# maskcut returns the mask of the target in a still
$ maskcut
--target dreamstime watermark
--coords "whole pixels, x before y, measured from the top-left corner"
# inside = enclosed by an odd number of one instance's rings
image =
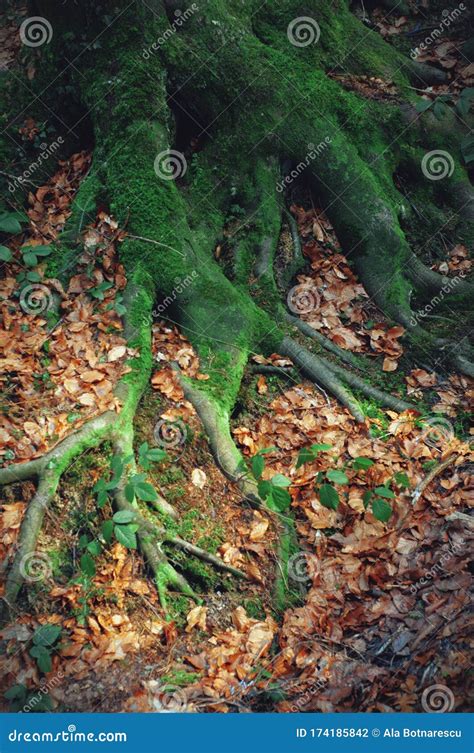
[[[25,285],[21,291],[19,299],[20,306],[23,311],[28,314],[37,316],[49,311],[53,304],[53,297],[51,292],[47,286],[39,283]]]
[[[31,731],[25,732],[14,729],[8,734],[8,740],[13,743],[46,742],[51,743],[60,742],[70,742],[74,743],[79,742],[127,742],[127,732],[77,732],[75,724],[70,724],[67,729],[57,732],[39,731]]]
[[[291,312],[297,315],[307,314],[319,308],[321,299],[318,291],[313,283],[302,283],[290,289],[287,296],[287,305]]]
[[[187,168],[187,162],[184,154],[176,150],[172,150],[168,149],[161,152],[157,155],[154,161],[154,166],[155,174],[160,178],[164,180],[173,180],[183,176],[186,172]]]
[[[26,182],[28,182],[32,176],[50,156],[54,154],[64,142],[63,136],[60,136],[49,145],[44,143],[40,144],[41,151],[36,160],[30,163],[30,165],[25,169],[21,175],[12,178],[12,179],[8,184],[8,190],[13,193]]]
[[[21,42],[26,46],[35,48],[51,42],[53,34],[53,30],[51,24],[46,18],[39,16],[32,16],[25,19],[20,26],[19,33]]]
[[[170,26],[163,33],[150,47],[146,48],[142,51],[142,57],[146,60],[150,59],[151,54],[155,52],[167,42],[177,31],[200,7],[194,2],[190,7],[183,12],[179,10],[175,10],[175,19]]]
[[[319,40],[320,36],[320,27],[314,18],[307,16],[302,16],[294,19],[290,22],[287,28],[287,38],[292,45],[298,47],[306,47],[312,44],[316,44]]]
[[[455,700],[453,692],[446,686],[441,684],[434,684],[425,689],[422,695],[421,704],[424,711],[428,713],[448,713],[454,708]]]
[[[301,583],[312,581],[316,575],[320,573],[320,561],[316,555],[306,552],[299,552],[289,558],[287,567],[289,579]]]
[[[422,421],[422,431],[421,440],[427,445],[437,449],[443,449],[446,445],[450,443],[455,436],[454,428],[451,422],[443,416],[434,416]]]
[[[170,294],[165,297],[160,304],[157,305],[153,311],[153,316],[158,317],[162,315],[168,307],[176,301],[177,296],[184,292],[194,281],[198,275],[198,271],[194,270],[183,278],[176,278],[174,287]]]
[[[437,577],[444,573],[446,564],[462,550],[462,544],[458,543],[454,543],[441,555],[437,563],[424,573],[426,574],[409,587],[412,595],[416,594],[418,590],[424,587]]]
[[[157,711],[172,713],[185,713],[188,709],[188,698],[185,691],[181,688],[177,687],[172,687],[160,681],[152,680],[147,683],[148,689],[153,693],[153,705]]]
[[[49,695],[49,691],[59,685],[64,676],[63,672],[59,671],[53,677],[48,680],[46,678],[42,678],[40,682],[41,687],[34,692],[29,698],[27,703],[22,707],[21,711],[24,713],[34,712],[38,705],[43,701],[44,697]]]
[[[443,18],[438,26],[424,40],[419,46],[411,49],[410,53],[410,57],[415,60],[419,55],[427,50],[439,37],[443,35],[446,30],[458,19],[467,8],[465,4],[462,1],[457,7],[450,11],[445,8],[442,12]]]
[[[302,174],[307,167],[327,148],[332,141],[331,137],[326,136],[325,139],[315,146],[313,143],[308,144],[308,152],[304,160],[298,163],[296,167],[292,169],[288,175],[284,179],[277,183],[276,190],[280,193]]]
[[[432,298],[429,303],[425,305],[423,309],[420,309],[413,313],[409,325],[414,326],[419,323],[419,320],[429,316],[430,314],[459,283],[465,276],[465,271],[460,271],[455,277],[449,278],[445,285],[441,288],[440,293]]]
[[[430,180],[441,180],[451,176],[454,171],[454,161],[452,156],[447,151],[441,150],[432,150],[424,155],[421,164],[421,169],[424,176]]]
[[[155,424],[153,433],[156,444],[163,449],[172,449],[184,445],[187,437],[187,433],[186,424],[180,418],[173,421],[165,419],[162,419]]]
[[[52,566],[51,561],[46,553],[34,551],[23,556],[20,562],[19,571],[23,579],[29,583],[40,582],[50,577],[52,573]]]

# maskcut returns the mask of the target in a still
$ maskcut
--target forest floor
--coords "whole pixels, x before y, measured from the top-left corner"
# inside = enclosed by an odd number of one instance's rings
[[[28,584],[14,621],[0,632],[1,670],[5,709],[39,710],[35,696],[60,711],[421,711],[443,705],[459,712],[468,708],[470,574],[468,569],[473,529],[467,513],[472,500],[472,453],[468,442],[467,417],[474,394],[474,382],[463,376],[440,374],[412,363],[403,346],[404,329],[385,320],[359,283],[318,200],[304,189],[295,193],[290,210],[296,220],[307,266],[292,284],[306,285],[319,299],[302,317],[337,345],[378,363],[384,378],[376,385],[411,401],[417,409],[398,414],[365,402],[366,423],[358,424],[337,401],[298,376],[288,360],[253,355],[232,420],[233,437],[247,458],[266,447],[264,479],[280,473],[289,478],[299,551],[290,557],[285,608],[275,609],[274,588],[279,523],[273,514],[242,505],[240,491],[217,469],[195,410],[186,400],[171,364],[177,362],[185,375],[206,380],[192,346],[165,314],[153,323],[154,372],[135,419],[135,445],[166,448],[167,459],[152,466],[147,478],[177,510],[176,533],[248,574],[241,582],[181,552],[166,550],[173,564],[191,580],[203,604],[173,593],[167,620],[138,553],[117,542],[104,547],[100,527],[113,514],[108,503],[98,510],[93,488],[109,468],[107,450],[82,455],[69,466],[42,529]],[[54,285],[61,302],[61,318],[52,325],[42,255],[64,228],[76,190],[89,168],[93,154],[84,150],[61,162],[48,184],[31,189],[24,227],[9,243],[11,258],[3,267],[0,281],[2,410],[0,414],[0,459],[5,465],[39,457],[91,417],[119,407],[113,391],[132,353],[122,335],[121,298],[127,281],[117,256],[126,233],[102,207],[83,235],[83,247],[68,287]],[[0,523],[0,553],[7,564],[13,554],[19,528],[34,488],[30,482],[2,488]],[[318,474],[330,468],[342,471],[345,502],[335,510],[322,506],[314,489]],[[471,270],[466,247],[447,241],[445,258],[426,255],[431,266],[450,276]],[[363,492],[391,481],[393,515],[384,524],[365,508]],[[33,649],[40,624],[61,628],[50,652],[50,671],[41,671]],[[430,51],[448,70],[468,68],[451,46]],[[390,96],[390,82],[360,79],[346,83],[378,96]],[[90,573],[80,563],[85,550],[80,538],[90,534],[100,544]],[[409,19],[383,19],[375,13],[382,34],[401,34]],[[331,447],[298,468],[300,450],[316,443]],[[276,263],[283,265],[292,236],[284,223]],[[22,125],[26,141],[40,138],[36,122],[28,120]],[[256,373],[265,364],[286,369],[282,375]],[[354,458],[371,459],[370,468],[354,470]],[[36,293],[22,299],[25,276]]]

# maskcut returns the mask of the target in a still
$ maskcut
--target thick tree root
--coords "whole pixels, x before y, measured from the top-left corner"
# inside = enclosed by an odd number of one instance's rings
[[[360,377],[351,371],[334,363],[325,360],[326,365],[332,372],[340,377],[351,386],[363,393],[367,397],[376,401],[381,405],[392,409],[399,412],[407,410],[414,410],[416,407],[405,401],[368,384]]]
[[[231,436],[230,431],[229,415],[212,398],[197,387],[188,379],[180,375],[180,383],[183,389],[186,399],[192,403],[202,423],[208,438],[210,448],[217,463],[225,475],[236,484],[246,500],[252,504],[260,505],[261,501],[258,495],[257,484],[250,476],[246,468],[243,458]],[[179,367],[175,366],[175,370],[179,370]]]
[[[358,368],[363,368],[363,359],[355,355],[351,352],[343,349],[338,346],[329,339],[320,333],[303,320],[288,313],[286,313],[286,320],[298,329],[301,333],[317,342],[327,350],[335,355],[349,365]]]
[[[312,353],[295,341],[288,337],[284,337],[279,349],[280,354],[291,359],[296,365],[300,367],[313,382],[321,385],[338,398],[343,405],[347,407],[357,421],[361,423],[365,421],[364,415],[360,406],[354,397],[332,370],[328,368],[328,363]]]

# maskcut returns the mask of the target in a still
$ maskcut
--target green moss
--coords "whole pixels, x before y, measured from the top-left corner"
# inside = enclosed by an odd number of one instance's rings
[[[195,682],[199,679],[199,675],[197,673],[189,672],[179,669],[181,670],[175,670],[161,677],[161,682],[166,684],[172,687],[185,687]]]

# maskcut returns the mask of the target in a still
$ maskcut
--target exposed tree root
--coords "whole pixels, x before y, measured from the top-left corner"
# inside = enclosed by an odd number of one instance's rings
[[[399,412],[406,410],[413,410],[414,406],[407,402],[388,393],[378,389],[367,383],[360,377],[351,371],[332,362],[325,360],[325,364],[333,373],[338,375],[344,381],[361,392],[368,397],[376,401],[381,405],[390,408]]]
[[[342,349],[326,337],[313,328],[310,324],[299,318],[287,313],[286,318],[288,322],[299,329],[302,334],[315,340],[326,349],[351,366],[358,368],[363,367],[363,359],[349,351]]]
[[[333,371],[328,368],[327,362],[312,353],[295,341],[288,337],[285,337],[280,346],[279,351],[282,355],[291,359],[295,364],[301,368],[312,381],[323,386],[332,394],[339,399],[342,404],[347,407],[357,421],[363,423],[365,420],[363,412],[355,398],[339,379]]]
[[[197,387],[188,379],[180,375],[180,382],[186,398],[192,403],[205,429],[211,450],[217,463],[226,476],[237,485],[246,500],[253,504],[261,505],[261,501],[258,495],[257,484],[249,475],[242,456],[231,436],[230,431],[229,416],[224,409],[220,407],[216,401]],[[176,371],[180,368],[175,366]]]

